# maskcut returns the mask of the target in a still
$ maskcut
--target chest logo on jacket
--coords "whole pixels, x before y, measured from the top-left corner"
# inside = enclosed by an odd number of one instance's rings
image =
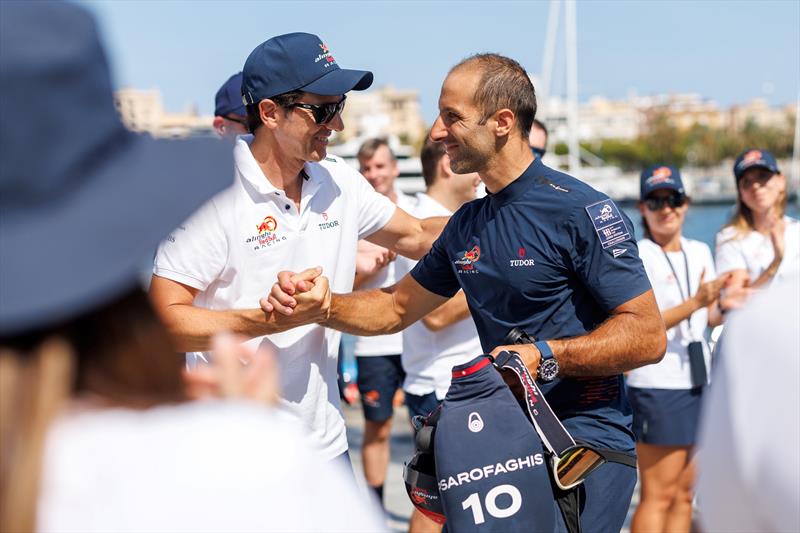
[[[524,247],[520,247],[518,250],[518,255],[519,259],[513,259],[509,260],[509,267],[531,267],[535,264],[534,260],[530,258],[526,258],[526,251]]]
[[[479,261],[481,253],[479,246],[475,245],[469,250],[459,253],[460,258],[455,260],[454,263],[459,274],[475,274],[479,272],[474,265]]]

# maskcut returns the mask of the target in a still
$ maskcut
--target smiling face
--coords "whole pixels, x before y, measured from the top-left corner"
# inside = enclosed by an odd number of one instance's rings
[[[744,172],[738,183],[738,192],[743,203],[754,213],[765,214],[779,205],[786,190],[786,179],[782,174],[774,173],[767,169],[760,167],[753,167]]]
[[[277,122],[274,132],[276,141],[280,144],[283,156],[302,161],[320,161],[326,157],[329,138],[333,132],[343,130],[344,125],[339,113],[326,124],[316,124],[313,114],[311,110],[298,107],[292,107],[276,112]],[[342,95],[330,96],[325,96],[308,93],[304,93],[298,102],[309,104],[317,104],[335,103],[342,100]]]
[[[638,202],[639,210],[645,221],[651,234],[655,240],[659,241],[670,238],[676,234],[681,232],[682,227],[688,208],[688,200],[679,207],[672,207],[667,203],[662,203],[661,207],[655,211],[650,210],[645,204],[645,202]],[[674,191],[669,189],[660,189],[649,194],[648,198],[660,199],[669,197],[678,194]]]
[[[380,145],[371,156],[359,159],[360,171],[376,191],[386,196],[391,197],[394,190],[394,183],[399,174],[397,163],[386,145]]]
[[[444,143],[452,170],[457,173],[464,174],[483,171],[487,166],[489,160],[495,151],[495,137],[482,119],[482,112],[473,101],[481,76],[477,69],[469,67],[462,67],[450,73],[443,84],[439,99],[439,114],[432,128],[430,136],[433,141]]]

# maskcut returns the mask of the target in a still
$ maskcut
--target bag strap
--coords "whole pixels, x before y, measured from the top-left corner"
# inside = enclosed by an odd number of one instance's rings
[[[509,351],[501,351],[494,360],[495,367],[501,370],[507,370],[512,372],[520,382],[525,393],[524,401],[526,414],[533,424],[543,443],[550,453],[560,456],[565,450],[576,445],[575,441],[552,410],[541,391],[517,352]]]

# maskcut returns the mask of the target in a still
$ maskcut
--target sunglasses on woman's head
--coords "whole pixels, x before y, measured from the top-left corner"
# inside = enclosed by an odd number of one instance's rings
[[[683,206],[686,202],[686,196],[679,193],[675,193],[668,196],[654,197],[647,197],[644,202],[647,208],[652,211],[657,211],[662,209],[666,205],[672,208],[677,208]]]
[[[337,114],[341,113],[345,105],[346,96],[343,96],[341,100],[337,102],[321,104],[310,104],[299,102],[285,106],[286,109],[297,107],[309,110],[312,112],[316,124],[321,125],[330,122]]]

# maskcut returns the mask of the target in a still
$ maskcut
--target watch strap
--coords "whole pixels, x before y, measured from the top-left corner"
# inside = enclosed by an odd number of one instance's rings
[[[555,357],[552,350],[547,342],[543,340],[533,342],[534,346],[538,349],[541,355],[541,359],[544,360],[550,359]]]

